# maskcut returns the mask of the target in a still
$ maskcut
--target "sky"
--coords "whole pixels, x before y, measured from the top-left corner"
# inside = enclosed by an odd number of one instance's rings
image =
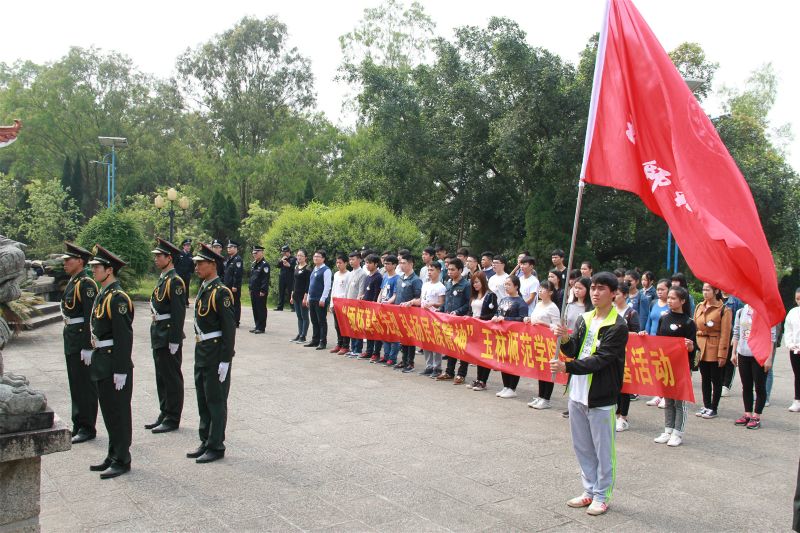
[[[2,42],[0,62],[10,63],[20,59],[41,63],[55,61],[66,54],[70,46],[93,47],[126,53],[140,70],[162,77],[173,76],[176,57],[185,51],[232,27],[241,17],[275,15],[288,26],[291,44],[312,61],[319,109],[340,126],[352,125],[353,117],[341,109],[349,90],[334,79],[341,59],[338,37],[357,27],[365,8],[378,6],[381,0],[299,0],[278,2],[271,0],[227,0],[221,3],[140,0],[136,2],[114,2],[91,0],[72,2],[39,1],[5,2],[0,11]],[[638,8],[667,51],[686,41],[700,43],[709,60],[719,62],[713,89],[742,87],[751,72],[770,62],[779,78],[777,101],[770,116],[773,128],[789,123],[795,132],[800,131],[800,108],[790,96],[800,94],[800,71],[797,67],[797,2],[786,0],[767,0],[756,2],[741,0],[634,0]],[[514,19],[525,32],[530,45],[545,48],[574,63],[590,36],[601,28],[604,0],[420,0],[426,11],[436,24],[436,34],[451,38],[453,28],[465,25],[484,26],[492,15]],[[800,138],[787,145],[788,158],[794,169],[800,169]],[[713,117],[721,112],[720,99],[713,95],[702,106]]]

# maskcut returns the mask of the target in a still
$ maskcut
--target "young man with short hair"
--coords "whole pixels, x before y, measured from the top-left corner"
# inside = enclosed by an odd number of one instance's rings
[[[414,273],[413,256],[409,253],[402,253],[399,258],[399,266],[401,273],[398,283],[395,303],[401,306],[409,307],[416,301],[418,302],[421,295],[422,280]],[[402,370],[403,373],[411,373],[414,369],[414,360],[416,347],[412,345],[402,345],[401,349],[402,353],[402,361],[395,366],[395,370]]]
[[[558,359],[550,360],[551,372],[569,373],[569,417],[574,449],[580,466],[584,493],[568,501],[566,505],[576,508],[587,507],[587,515],[601,515],[607,511],[615,483],[616,471],[615,432],[615,409],[623,378],[625,363],[625,351],[628,338],[628,327],[623,317],[619,315],[612,301],[618,286],[616,276],[606,271],[592,276],[590,296],[595,309],[579,316],[571,336],[564,324],[553,325],[553,332],[560,338],[561,352],[574,359],[565,362]]]
[[[365,288],[365,282],[367,275],[366,269],[361,266],[361,253],[354,251],[348,255],[348,261],[351,268],[348,284],[346,297],[353,300],[362,299]],[[348,350],[342,355],[353,355],[357,356],[361,355],[363,344],[363,339],[357,338],[352,338]]]
[[[461,260],[464,265],[465,265],[461,275],[468,279],[470,275],[470,271],[467,266],[467,262],[469,254],[469,250],[465,247],[461,247],[457,249],[455,257]]]
[[[466,278],[462,276],[463,264],[458,258],[453,258],[448,265],[448,274],[449,278],[445,286],[445,300],[444,307],[440,310],[451,315],[464,316],[469,312],[471,289],[469,283]],[[454,378],[455,370],[455,366],[458,359],[448,355],[448,361],[446,371],[435,378],[439,381],[444,381]],[[467,368],[467,364],[462,364],[460,370],[463,368],[463,375],[460,375],[461,383],[466,375]]]
[[[329,353],[347,353],[350,343],[350,339],[342,335],[334,309],[337,304],[336,300],[346,298],[350,275],[352,274],[347,270],[348,262],[347,256],[343,254],[337,254],[336,259],[336,271],[333,276],[331,296],[331,313],[333,317],[335,329],[337,336],[337,344]]]
[[[382,279],[381,290],[378,302],[385,305],[394,305],[396,298],[396,291],[399,277],[396,273],[396,269],[398,262],[396,255],[387,255],[384,260],[384,264],[385,272]],[[379,358],[378,362],[383,362],[386,366],[391,367],[397,363],[397,358],[400,347],[399,342],[383,342],[384,355],[381,361]]]
[[[434,261],[435,251],[433,247],[428,246],[424,248],[421,254],[421,258],[423,265],[420,269],[419,276],[423,283],[423,284],[429,281],[429,270],[430,266]],[[438,269],[441,271],[441,264]]]
[[[560,286],[563,290],[567,285],[567,267],[564,263],[565,253],[562,249],[554,249],[551,253],[551,261],[555,269],[558,271],[561,278]]]
[[[321,249],[314,251],[313,258],[314,268],[311,274],[308,291],[304,297],[304,302],[309,311],[312,328],[312,340],[303,347],[312,347],[318,350],[325,350],[327,343],[327,333],[328,329],[327,318],[327,313],[330,300],[330,294],[332,283],[332,276],[330,268],[325,264],[327,253]]]
[[[412,305],[416,305],[431,311],[438,311],[444,304],[446,290],[444,284],[440,283],[441,269],[441,265],[436,261],[432,261],[430,266],[429,273],[430,279],[422,285],[420,296]],[[427,350],[422,350],[426,360],[426,368],[418,374],[425,376],[439,375],[441,372],[442,355],[438,353]]]
[[[480,261],[481,268],[485,275],[488,281],[495,273],[492,264],[494,256],[494,253],[490,251],[485,251],[481,254]]]
[[[540,282],[534,274],[534,265],[535,261],[531,256],[526,256],[521,259],[519,264],[520,268],[519,272],[520,284],[519,294],[525,301],[528,306],[529,316],[532,314],[538,300],[538,294]]]
[[[506,278],[510,275],[505,272],[506,262],[507,262],[505,257],[501,255],[495,255],[492,260],[492,266],[494,274],[488,281],[489,290],[491,290],[497,297],[497,301],[499,302],[508,295],[504,285]]]
[[[366,256],[365,261],[365,266],[367,274],[365,278],[364,292],[362,298],[364,301],[377,302],[380,295],[382,282],[383,277],[380,272],[380,258],[373,253]],[[382,341],[367,338],[366,351],[363,355],[354,349],[350,357],[368,360],[372,363],[377,363],[380,359],[380,354],[382,345]]]

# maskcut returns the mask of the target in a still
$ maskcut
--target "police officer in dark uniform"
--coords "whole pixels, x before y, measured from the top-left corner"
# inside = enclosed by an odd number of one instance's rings
[[[211,247],[214,252],[222,257],[222,245],[220,241],[216,239],[214,239],[211,244]],[[223,262],[217,264],[217,269],[218,277],[222,280],[224,280],[224,259]]]
[[[285,302],[291,298],[291,295],[293,283],[294,269],[296,265],[296,259],[291,254],[291,250],[289,246],[285,245],[281,247],[281,257],[276,264],[279,269],[279,301],[274,311],[282,311],[284,307]]]
[[[64,319],[63,337],[68,379],[72,406],[72,444],[81,443],[95,438],[98,403],[96,386],[91,377],[89,366],[92,355],[90,325],[93,303],[98,291],[97,285],[87,274],[85,270],[86,263],[92,258],[92,253],[74,244],[66,242],[67,252],[62,256],[65,272],[70,276],[61,301],[61,312]]]
[[[240,324],[241,306],[241,288],[243,280],[243,261],[238,252],[239,244],[233,240],[229,240],[227,247],[228,258],[225,263],[223,281],[233,294],[234,300],[234,311],[236,327],[238,328]]]
[[[156,383],[160,412],[155,422],[145,425],[145,429],[151,429],[155,434],[173,431],[179,427],[184,400],[184,381],[181,369],[182,359],[182,344],[185,337],[183,330],[186,309],[184,305],[186,290],[183,279],[177,273],[172,263],[183,252],[165,239],[158,238],[157,247],[153,250],[155,266],[162,272],[150,299],[152,322],[150,329],[151,344],[155,366]]]
[[[253,260],[249,282],[249,288],[253,313],[255,324],[255,328],[249,332],[262,335],[265,331],[267,316],[267,301],[270,279],[270,267],[264,258],[264,248],[259,245],[255,245],[252,252],[253,256]]]
[[[94,258],[89,262],[95,280],[101,287],[94,301],[91,320],[93,351],[90,368],[92,379],[97,385],[99,404],[109,437],[108,454],[102,463],[90,466],[90,470],[100,472],[101,479],[114,478],[129,471],[131,460],[130,449],[132,437],[131,404],[133,381],[133,365],[131,356],[133,340],[132,324],[134,311],[130,298],[122,290],[116,277],[119,271],[127,263],[101,246],[95,245]]]
[[[179,253],[175,259],[174,266],[178,276],[182,279],[186,290],[184,292],[186,308],[189,306],[189,290],[192,272],[194,271],[194,265],[192,259],[192,255],[191,248],[192,240],[187,238],[183,240],[181,244],[182,250],[179,250]]]
[[[194,375],[200,421],[198,430],[201,442],[197,449],[186,454],[190,458],[195,458],[197,463],[206,463],[218,460],[224,456],[224,445],[227,416],[227,402],[231,378],[230,373],[235,341],[236,327],[233,309],[233,295],[216,274],[216,264],[224,259],[206,245],[201,243],[201,247],[194,259],[196,272],[202,281],[195,303],[194,327],[195,335],[195,356]]]

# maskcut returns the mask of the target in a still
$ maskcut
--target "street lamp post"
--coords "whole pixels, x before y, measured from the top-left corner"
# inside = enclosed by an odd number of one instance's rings
[[[107,172],[107,207],[111,208],[114,204],[116,173],[116,149],[120,148],[124,148],[128,146],[127,138],[121,137],[101,137],[97,137],[101,145],[112,148],[110,154],[106,154],[101,161],[92,161],[92,163],[105,165]]]
[[[175,188],[168,188],[166,195],[166,200],[159,194],[154,199],[154,204],[156,208],[161,209],[165,207],[167,200],[169,203],[169,209],[168,214],[170,223],[169,230],[169,241],[173,243],[174,237],[174,215],[175,217],[174,204],[177,199],[179,207],[184,211],[189,208],[189,199],[184,196],[178,199],[178,194]]]

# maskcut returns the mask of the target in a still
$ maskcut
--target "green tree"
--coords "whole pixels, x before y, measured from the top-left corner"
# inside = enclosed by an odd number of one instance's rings
[[[704,49],[697,43],[684,42],[669,53],[669,55],[677,69],[685,79],[693,79],[702,81],[702,84],[693,91],[697,98],[702,101],[707,97],[711,90],[714,75],[719,67],[719,63],[707,61]]]
[[[77,239],[78,244],[90,250],[98,243],[125,261],[128,265],[122,269],[119,277],[124,288],[130,288],[135,287],[138,280],[147,273],[152,265],[152,257],[148,250],[152,250],[152,245],[144,236],[138,221],[130,215],[116,209],[107,209],[100,212],[89,220],[79,233]]]
[[[242,220],[239,232],[244,241],[251,244],[260,244],[262,238],[278,216],[280,212],[262,208],[256,201],[250,204],[247,217]]]
[[[217,190],[213,194],[210,205],[203,218],[203,227],[212,237],[223,241],[232,238],[236,238],[240,221],[235,203],[230,197]]]
[[[65,156],[64,163],[61,176],[61,185],[64,190],[70,191],[72,184],[72,164],[69,156]]]
[[[70,194],[74,200],[79,209],[83,206],[83,184],[84,180],[83,173],[83,168],[79,157],[75,157],[70,179]]]
[[[63,240],[73,240],[78,231],[78,224],[80,217],[80,212],[73,198],[62,188],[59,178],[43,179],[36,178],[24,187],[28,198],[29,208],[24,211],[20,221],[20,230],[25,236],[30,247],[28,254],[33,257],[41,257],[47,254],[58,252],[63,249]]]
[[[287,44],[287,27],[274,17],[259,19],[245,17],[231,29],[226,31],[193,50],[188,50],[177,60],[177,68],[184,92],[203,107],[199,110],[209,119],[219,146],[226,152],[226,163],[253,166],[251,160],[266,150],[275,134],[287,118],[310,109],[314,106],[313,77],[308,59],[302,56],[296,48],[289,48]],[[235,172],[241,211],[246,212],[251,197],[250,186],[252,178],[250,172]]]

